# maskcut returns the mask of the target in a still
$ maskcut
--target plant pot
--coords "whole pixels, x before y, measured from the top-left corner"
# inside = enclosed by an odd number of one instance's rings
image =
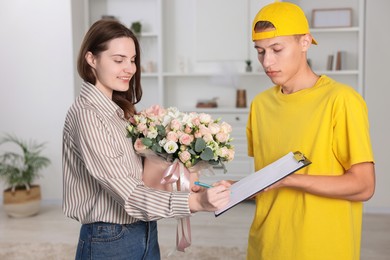
[[[39,212],[40,208],[41,200],[41,191],[39,185],[32,185],[29,190],[22,188],[18,188],[14,191],[11,190],[11,188],[4,190],[3,195],[3,203],[4,209],[8,216],[17,218],[21,218],[35,215]]]

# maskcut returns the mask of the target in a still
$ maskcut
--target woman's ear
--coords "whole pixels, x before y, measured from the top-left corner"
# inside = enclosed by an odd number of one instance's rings
[[[85,58],[88,64],[93,68],[95,68],[96,64],[96,60],[94,55],[89,51],[85,54]]]

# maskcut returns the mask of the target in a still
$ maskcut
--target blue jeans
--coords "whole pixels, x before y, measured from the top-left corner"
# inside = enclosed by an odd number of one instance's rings
[[[160,259],[160,254],[157,231],[157,225],[156,221],[147,222],[139,221],[135,223],[124,225],[100,222],[88,224],[83,224],[81,227],[79,241],[76,253],[76,259],[87,260],[96,260],[100,259],[109,260],[136,260],[140,259],[149,260],[156,260]]]

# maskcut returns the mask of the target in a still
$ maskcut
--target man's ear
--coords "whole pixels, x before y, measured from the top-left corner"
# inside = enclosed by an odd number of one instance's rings
[[[312,41],[312,36],[310,34],[306,34],[301,37],[301,42],[303,49],[303,51],[307,51],[311,45]]]
[[[95,68],[96,64],[96,60],[94,55],[89,51],[89,53],[88,51],[85,55],[85,58],[88,64],[93,68]]]

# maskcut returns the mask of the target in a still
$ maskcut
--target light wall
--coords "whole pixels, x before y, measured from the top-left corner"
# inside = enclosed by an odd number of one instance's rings
[[[368,0],[366,3],[366,27],[365,58],[365,97],[369,111],[373,149],[376,162],[376,166],[377,186],[375,195],[370,201],[366,203],[366,211],[382,212],[383,211],[390,213],[390,134],[390,122],[389,118],[390,104],[389,100],[390,94],[390,83],[387,76],[390,70],[390,51],[387,45],[390,41],[390,33],[383,33],[383,28],[390,24],[390,18],[387,11],[390,10],[390,1],[386,0]]]
[[[43,154],[50,158],[52,163],[49,167],[42,171],[42,178],[37,181],[42,187],[43,199],[49,201],[60,201],[62,197],[61,144],[62,136],[62,130],[65,114],[74,98],[72,41],[70,0],[14,0],[10,1],[0,0],[0,51],[1,55],[0,62],[0,86],[1,90],[0,99],[0,134],[11,133],[27,140],[33,139],[39,142],[48,142]]]
[[[43,177],[38,181],[42,185],[43,200],[47,202],[60,202],[62,197],[61,143],[63,122],[67,110],[73,101],[75,93],[75,87],[74,82],[80,82],[74,73],[74,53],[78,51],[72,49],[73,43],[81,40],[82,30],[75,23],[72,30],[72,21],[83,22],[75,11],[82,12],[78,9],[71,13],[71,0],[16,0],[10,1],[0,0],[0,33],[1,37],[0,46],[1,57],[0,62],[0,86],[1,90],[0,101],[0,133],[13,133],[25,139],[29,138],[48,143],[44,154],[50,157],[52,164],[42,172]],[[390,212],[390,176],[388,172],[390,168],[389,151],[390,143],[388,134],[390,130],[387,112],[390,111],[390,103],[386,101],[390,95],[390,89],[386,76],[389,70],[390,51],[386,45],[390,38],[388,34],[383,33],[383,27],[376,24],[390,24],[390,19],[385,11],[390,9],[390,1],[384,0],[369,0],[367,4],[366,73],[366,98],[369,109],[374,152],[376,158],[377,180],[378,180],[376,193],[372,200],[366,203],[366,211],[379,212]],[[82,8],[82,1],[73,0],[73,4]]]

